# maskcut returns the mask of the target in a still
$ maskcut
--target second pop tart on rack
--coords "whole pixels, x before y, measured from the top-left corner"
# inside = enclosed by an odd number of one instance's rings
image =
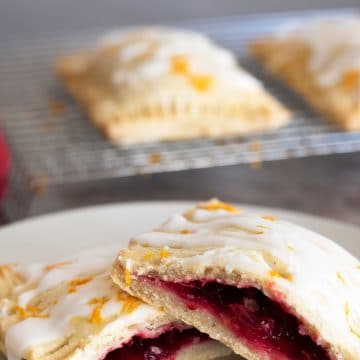
[[[261,83],[238,65],[235,56],[229,51],[215,44],[207,37],[199,33],[172,29],[151,27],[112,32],[105,35],[98,45],[91,49],[60,59],[57,64],[57,72],[69,90],[83,105],[95,125],[112,141],[118,144],[195,138],[200,137],[219,137],[241,135],[277,128],[287,123],[290,113],[270,95],[265,91]]]

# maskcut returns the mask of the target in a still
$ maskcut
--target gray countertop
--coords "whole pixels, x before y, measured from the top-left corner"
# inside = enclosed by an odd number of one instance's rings
[[[238,0],[183,0],[179,1],[169,0],[75,0],[48,1],[40,0],[0,0],[0,41],[23,38],[31,38],[39,36],[49,35],[65,31],[75,31],[81,29],[87,29],[95,27],[109,27],[143,23],[165,22],[181,19],[217,16],[238,15],[258,12],[277,12],[281,11],[339,7],[354,7],[360,5],[359,0],[255,0],[248,1]]]
[[[59,189],[50,189],[36,198],[32,211],[32,215],[74,207],[125,201],[146,200],[165,200],[178,199],[201,200],[216,197],[229,201],[278,207],[310,213],[346,221],[360,225],[360,153],[331,156],[326,156],[269,162],[263,163],[257,170],[244,165],[178,172],[132,177],[102,181],[97,181],[86,184],[78,184],[68,185]]]

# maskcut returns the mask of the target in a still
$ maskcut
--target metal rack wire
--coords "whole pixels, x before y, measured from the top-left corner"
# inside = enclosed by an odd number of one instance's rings
[[[119,147],[113,146],[94,129],[86,116],[57,83],[52,70],[52,65],[57,56],[92,43],[105,29],[75,35],[71,34],[24,43],[11,44],[2,48],[0,59],[0,115],[15,161],[21,162],[22,174],[14,176],[30,182],[41,182],[45,177],[48,182],[55,184],[148,173],[235,164],[325,154],[360,151],[360,133],[343,133],[335,126],[307,108],[301,100],[286,88],[264,74],[259,67],[249,56],[246,50],[248,42],[253,38],[273,31],[280,23],[297,21],[313,16],[323,15],[325,12],[303,12],[244,17],[233,17],[179,23],[175,25],[191,28],[205,32],[221,44],[231,49],[238,55],[240,63],[251,72],[263,80],[268,90],[287,106],[293,112],[293,119],[287,127],[266,134],[247,137],[212,140],[206,139],[145,144]],[[352,12],[355,10],[336,10],[335,14]]]

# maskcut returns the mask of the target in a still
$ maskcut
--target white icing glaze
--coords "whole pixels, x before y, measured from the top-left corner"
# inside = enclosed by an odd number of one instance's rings
[[[309,321],[313,321],[320,330],[322,337],[350,351],[355,357],[348,358],[360,358],[360,262],[345,250],[330,240],[321,235],[286,221],[264,217],[248,212],[231,213],[222,209],[210,211],[205,209],[198,208],[189,214],[176,214],[154,231],[134,237],[131,243],[161,248],[169,246],[170,257],[162,259],[162,264],[175,261],[170,252],[172,248],[190,248],[199,249],[198,255],[175,258],[177,268],[201,274],[204,269],[215,266],[224,267],[228,273],[239,271],[250,279],[257,279],[264,283],[270,281],[275,286],[267,290],[275,289],[284,296],[285,302],[292,305]],[[147,263],[139,270],[146,275]],[[350,314],[346,315],[346,306]]]
[[[54,287],[54,284],[58,284],[72,280],[76,276],[85,276],[99,273],[107,269],[117,251],[115,247],[106,247],[87,251],[83,254],[79,254],[59,261],[59,263],[65,262],[63,263],[65,264],[47,272],[43,269],[47,266],[43,264],[32,264],[21,270],[23,275],[26,280],[26,284],[19,287],[15,290],[15,293],[20,293],[18,300],[20,306],[25,307],[29,301],[38,294]],[[28,287],[28,285],[33,283],[37,284],[36,288],[24,292],[23,289]]]
[[[311,49],[311,56],[309,64],[309,68],[316,76],[317,81],[324,86],[330,86],[336,84],[342,79],[343,75],[352,70],[360,70],[360,16],[351,16],[347,17],[337,17],[326,19],[320,19],[309,21],[308,23],[299,25],[296,29],[292,30],[285,35],[285,37],[290,37],[298,40],[308,45]]]
[[[258,89],[261,85],[257,80],[238,66],[235,56],[229,51],[214,44],[208,37],[195,32],[153,27],[155,28],[132,28],[127,31],[114,31],[107,34],[99,41],[99,49],[111,46],[119,46],[117,56],[118,64],[114,69],[112,75],[113,83],[117,85],[128,84],[134,84],[142,80],[153,80],[163,75],[171,73],[171,59],[175,56],[181,56],[185,57],[191,73],[210,76],[217,81],[238,88],[247,90]],[[127,67],[131,61],[131,68]]]
[[[115,315],[116,319],[106,324],[105,330],[117,327],[126,327],[133,324],[142,324],[148,318],[160,315],[159,311],[142,303],[132,312],[119,315],[125,302],[118,299],[119,290],[113,284],[110,278],[109,272],[116,250],[112,247],[102,249],[98,249],[65,259],[70,263],[48,271],[44,271],[44,265],[33,265],[23,270],[23,274],[27,274],[27,284],[23,288],[32,284],[36,284],[34,289],[21,294],[21,287],[16,290],[20,295],[18,304],[24,308],[33,297],[62,283],[89,276],[91,281],[76,288],[76,292],[70,292],[59,298],[56,304],[48,307],[46,311],[50,316],[43,318],[30,317],[11,326],[7,330],[5,339],[7,355],[9,360],[20,360],[28,348],[45,344],[69,334],[71,327],[71,320],[78,316],[89,320],[95,305],[88,302],[92,299],[106,297],[108,300],[101,310],[101,317],[106,320]],[[0,317],[7,317],[9,309],[6,301],[2,301],[0,305]]]

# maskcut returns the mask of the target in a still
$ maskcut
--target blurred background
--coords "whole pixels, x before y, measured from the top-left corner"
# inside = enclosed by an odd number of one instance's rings
[[[259,163],[255,166],[247,164],[167,173],[144,175],[61,185],[55,184],[35,192],[28,211],[23,216],[35,215],[63,209],[120,201],[170,199],[204,199],[215,196],[229,201],[280,207],[307,212],[360,224],[360,153],[351,153],[283,160]],[[359,0],[265,0],[242,1],[238,0],[186,0],[174,1],[164,0],[132,1],[110,0],[63,0],[59,1],[41,0],[0,0],[0,44],[12,45],[24,40],[34,40],[82,31],[134,24],[169,22],[193,18],[228,16],[297,10],[326,9],[340,7],[355,7],[360,5]],[[20,197],[16,206],[27,206]],[[6,48],[1,47],[0,56],[5,54]]]
[[[181,0],[177,1],[163,0],[64,0],[60,1],[50,0],[0,0],[0,39],[5,40],[17,38],[27,38],[82,29],[90,29],[94,27],[120,26],[134,24],[161,22],[192,18],[211,17],[294,10],[354,7],[359,6],[359,0],[265,0],[253,0],[249,1],[239,0]]]

